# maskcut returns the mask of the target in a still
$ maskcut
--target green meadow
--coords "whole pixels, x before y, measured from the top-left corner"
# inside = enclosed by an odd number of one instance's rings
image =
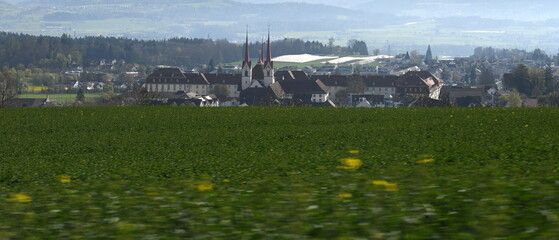
[[[93,108],[0,109],[0,239],[378,239],[559,239],[559,233],[559,108],[520,109],[516,108],[428,108],[422,109],[276,108],[102,107]]]

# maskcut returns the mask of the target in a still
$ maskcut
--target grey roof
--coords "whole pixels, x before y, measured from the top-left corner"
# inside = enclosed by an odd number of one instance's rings
[[[148,76],[147,78],[180,78],[184,77],[184,73],[181,69],[177,68],[158,68],[158,69]]]
[[[203,74],[210,84],[215,84],[236,85],[240,85],[241,83],[242,76],[239,74]]]
[[[314,81],[319,80],[324,84],[331,87],[334,86],[346,87],[350,76],[336,75],[313,75],[309,78]]]
[[[394,87],[398,84],[397,83],[398,76],[392,75],[369,75],[371,76],[367,76],[363,77],[363,81],[367,87]]]
[[[275,73],[275,75],[276,81],[285,80],[310,80],[310,78],[304,71],[296,70],[288,70],[284,71],[279,71]]]
[[[206,78],[203,74],[193,73],[186,73],[179,68],[159,68],[151,74],[146,78],[146,83],[166,83],[189,84],[197,84],[208,85],[210,84]]]
[[[440,86],[444,85],[444,81],[443,81],[428,71],[408,71],[407,73],[399,77],[397,80],[399,83],[399,85],[410,87],[417,87],[426,86],[425,82],[421,79],[425,79],[432,78],[435,84]]]
[[[186,82],[186,83],[191,84],[195,84],[208,85],[210,84],[206,78],[203,74],[189,73],[187,74],[185,74]]]
[[[264,79],[265,74],[264,73],[264,67],[263,63],[258,62],[253,68],[252,71],[252,78],[255,79],[259,80]]]
[[[327,86],[319,80],[311,81],[313,80],[283,80],[278,82],[281,86],[284,92],[291,94],[326,94],[329,90]]]

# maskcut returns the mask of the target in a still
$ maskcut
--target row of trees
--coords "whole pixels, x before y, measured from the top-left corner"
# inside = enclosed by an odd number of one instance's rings
[[[489,61],[502,60],[506,59],[514,63],[517,63],[529,60],[544,63],[550,63],[552,62],[559,63],[559,55],[551,56],[547,55],[543,50],[539,49],[535,49],[530,52],[525,50],[513,49],[497,49],[490,47],[479,47],[474,50],[474,54],[470,58],[473,60],[487,60]]]
[[[60,37],[44,36],[35,36],[23,34],[0,32],[0,63],[13,67],[21,64],[30,68],[35,67],[52,70],[66,70],[76,65],[88,67],[103,59],[121,59],[127,62],[149,65],[168,65],[194,67],[207,63],[211,60],[220,63],[235,62],[243,59],[243,44],[233,43],[226,40],[198,39],[176,38],[158,41],[154,40],[143,40],[109,37],[93,37],[73,38],[65,34]],[[272,43],[274,55],[295,54],[338,54],[347,55],[355,53],[368,54],[365,42],[354,40],[351,46],[343,47],[325,44],[315,41],[305,41],[298,39],[283,39]],[[262,46],[261,42],[250,43],[250,54],[254,57],[258,56]]]

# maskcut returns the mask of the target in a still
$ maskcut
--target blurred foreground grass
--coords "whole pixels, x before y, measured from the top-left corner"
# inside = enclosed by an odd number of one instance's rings
[[[130,239],[290,239],[325,238],[352,239],[559,239],[559,166],[558,109],[380,109],[252,108],[110,107],[97,108],[0,109],[0,235],[0,239],[105,239],[109,238]]]

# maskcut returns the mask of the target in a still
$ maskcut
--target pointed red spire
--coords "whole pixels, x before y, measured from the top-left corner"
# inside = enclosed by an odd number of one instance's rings
[[[259,63],[262,63],[263,65],[264,61],[264,42],[262,37],[261,47],[260,54]]]
[[[271,65],[272,61],[271,53],[271,49],[270,34],[270,28],[268,28],[268,32],[267,49],[267,58],[266,63],[267,65]]]
[[[248,27],[247,25],[246,35],[245,52],[245,60],[243,62],[243,68],[247,64],[250,69],[251,65],[249,53],[249,48],[248,31]]]

